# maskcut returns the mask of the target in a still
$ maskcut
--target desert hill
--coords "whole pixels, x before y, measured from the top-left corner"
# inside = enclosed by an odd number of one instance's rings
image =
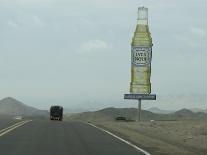
[[[117,117],[121,116],[126,117],[127,120],[131,121],[136,120],[137,116],[137,109],[135,108],[117,108],[109,107],[111,108],[107,108],[100,110],[96,111],[79,113],[71,115],[67,115],[66,113],[66,119],[71,120],[90,121],[114,121],[116,117]],[[202,112],[199,112],[195,113],[187,109],[182,109],[173,113],[167,114],[157,114],[149,111],[143,110],[142,111],[142,120],[172,120],[199,119],[207,119],[207,114]]]
[[[156,107],[153,107],[146,110],[149,111],[153,113],[160,114],[169,114],[175,112],[173,111],[167,110],[163,110]]]
[[[40,110],[36,108],[28,106],[21,102],[11,97],[6,97],[8,98],[5,98],[1,100],[0,101],[0,115],[15,116],[19,115],[24,116],[46,116],[44,117],[48,116],[48,112],[43,110]]]

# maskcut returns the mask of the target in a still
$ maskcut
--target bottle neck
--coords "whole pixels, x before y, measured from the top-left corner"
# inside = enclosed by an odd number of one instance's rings
[[[144,7],[139,7],[138,9],[138,13],[137,24],[140,25],[148,25],[148,9]]]
[[[137,22],[138,25],[148,25],[148,20],[146,19],[138,19]]]

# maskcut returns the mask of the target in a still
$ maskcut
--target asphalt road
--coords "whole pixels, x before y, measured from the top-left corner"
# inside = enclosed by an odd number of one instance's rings
[[[5,155],[144,155],[130,146],[106,133],[95,128],[87,124],[82,123],[78,122],[69,122],[47,121],[37,121],[37,120],[28,123],[0,137],[0,154]]]
[[[19,122],[19,120],[15,120],[11,117],[7,116],[4,116],[0,115],[0,130],[5,128],[11,125],[17,123],[15,122]]]

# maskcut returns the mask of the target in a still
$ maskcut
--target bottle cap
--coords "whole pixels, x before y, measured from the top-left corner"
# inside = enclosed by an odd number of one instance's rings
[[[143,7],[139,7],[138,10],[138,24],[143,25],[148,25],[148,8]]]

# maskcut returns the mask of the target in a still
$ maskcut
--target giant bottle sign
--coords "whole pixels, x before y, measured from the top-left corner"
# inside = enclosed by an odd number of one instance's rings
[[[151,69],[152,49],[152,40],[148,25],[148,9],[144,7],[140,7],[139,9],[138,7],[138,19],[136,29],[134,33],[134,34],[131,45],[131,78],[130,89],[130,93],[139,94],[150,94],[151,92],[151,84],[150,80],[151,74]]]

